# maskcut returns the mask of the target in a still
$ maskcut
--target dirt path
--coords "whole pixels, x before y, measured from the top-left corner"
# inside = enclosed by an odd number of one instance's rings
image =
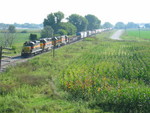
[[[125,31],[123,30],[119,30],[115,32],[110,38],[116,40],[121,40],[120,37],[123,33]]]

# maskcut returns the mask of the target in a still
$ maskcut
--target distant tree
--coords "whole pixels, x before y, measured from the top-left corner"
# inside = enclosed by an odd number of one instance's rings
[[[9,27],[9,25],[8,24],[0,23],[0,29],[2,29],[1,33],[2,32],[5,31],[3,30]]]
[[[21,24],[16,23],[12,24],[16,27],[23,28],[34,28],[38,29],[43,27],[43,24],[37,24],[27,23]]]
[[[82,31],[87,30],[88,22],[88,20],[84,17],[81,16],[77,14],[73,14],[71,15],[67,18],[69,22],[73,24],[75,27],[76,25],[77,31],[78,32]]]
[[[147,28],[150,28],[150,24],[145,24],[146,29]]]
[[[106,22],[103,24],[103,28],[112,28],[113,26],[110,22]]]
[[[25,30],[22,30],[21,33],[27,33],[29,31]]]
[[[64,14],[62,12],[58,11],[59,12],[49,14],[46,19],[45,18],[43,23],[44,27],[47,26],[51,26],[56,34],[56,31],[57,33],[59,23],[61,22],[64,17]]]
[[[30,40],[32,41],[37,40],[37,34],[30,34],[29,39]]]
[[[72,35],[76,33],[77,29],[72,23],[68,22],[61,22],[59,25],[58,31],[60,29],[65,29],[63,30],[67,31],[67,35]]]
[[[136,24],[132,22],[128,22],[128,25],[127,23],[126,28],[130,28],[128,29],[134,28],[138,28],[138,24]]]
[[[118,29],[124,29],[125,28],[125,24],[122,22],[118,22],[115,24],[115,28]]]
[[[50,26],[45,26],[43,30],[41,32],[41,38],[52,37],[53,37],[54,31],[52,27]]]
[[[86,15],[85,17],[88,21],[88,23],[87,30],[91,30],[100,28],[101,21],[95,16],[90,14]]]
[[[9,25],[8,29],[9,33],[15,33],[16,31],[15,26],[13,25]]]
[[[7,28],[6,25],[3,30],[4,37],[2,41],[3,41],[2,44],[4,47],[11,47],[13,43],[16,36],[16,31],[15,26],[11,25],[10,24]]]

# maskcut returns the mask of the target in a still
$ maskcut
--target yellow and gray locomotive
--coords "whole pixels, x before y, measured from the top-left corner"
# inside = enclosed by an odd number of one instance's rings
[[[38,53],[42,51],[41,44],[40,46],[40,41],[27,41],[23,44],[22,53],[21,51],[21,56],[25,57],[26,56],[31,56]]]

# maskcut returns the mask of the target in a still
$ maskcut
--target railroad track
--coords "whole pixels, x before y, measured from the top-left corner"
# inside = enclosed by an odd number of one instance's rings
[[[23,58],[20,56],[16,56],[14,57],[3,59],[2,59],[1,63],[1,67],[0,72],[4,72],[5,71],[7,67],[12,66],[14,66],[18,63],[27,61],[29,58]]]
[[[9,58],[2,59],[1,64],[0,72],[4,72],[7,68],[7,67],[12,66],[14,66],[18,63],[26,62],[28,60],[34,58],[34,56],[25,58],[23,58],[19,55],[17,56],[16,56]],[[75,41],[68,44],[66,45],[70,45],[78,42],[84,40],[82,39]],[[46,52],[44,52],[40,54],[35,55],[35,56],[45,54],[43,53],[48,53]],[[64,46],[60,46],[60,47],[54,49],[58,49]],[[52,51],[47,51],[50,52]]]

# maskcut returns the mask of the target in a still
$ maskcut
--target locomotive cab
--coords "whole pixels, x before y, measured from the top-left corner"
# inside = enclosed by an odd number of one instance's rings
[[[29,41],[27,41],[23,44],[22,53],[21,51],[21,56],[26,57],[24,56],[28,56],[31,52],[31,48],[33,48],[33,43]]]

